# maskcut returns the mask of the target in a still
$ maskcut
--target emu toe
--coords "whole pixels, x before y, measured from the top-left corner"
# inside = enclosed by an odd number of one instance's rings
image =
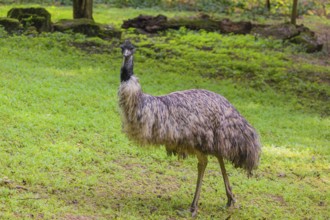
[[[191,215],[192,217],[196,217],[197,215],[198,209],[197,205],[196,207],[191,206],[190,209]]]
[[[233,198],[229,199],[228,200],[226,206],[227,208],[234,207],[234,206],[236,202],[237,201]]]

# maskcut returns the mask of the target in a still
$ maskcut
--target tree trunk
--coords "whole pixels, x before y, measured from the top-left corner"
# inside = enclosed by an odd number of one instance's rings
[[[73,0],[73,17],[74,19],[85,18],[93,20],[93,0]]]
[[[297,12],[298,4],[298,0],[293,0],[292,12],[291,17],[291,24],[296,25]]]
[[[266,8],[269,13],[271,9],[271,7],[270,0],[266,0]]]

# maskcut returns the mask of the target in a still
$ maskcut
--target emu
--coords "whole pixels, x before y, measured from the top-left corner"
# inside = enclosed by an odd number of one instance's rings
[[[123,58],[120,77],[121,81],[118,94],[121,113],[123,130],[130,139],[141,145],[163,145],[169,154],[176,154],[180,157],[186,157],[186,155],[196,155],[198,160],[198,175],[196,188],[193,200],[190,209],[193,217],[197,214],[198,206],[198,201],[200,196],[202,181],[208,161],[207,155],[215,156],[218,160],[223,178],[227,199],[227,207],[232,206],[235,202],[224,163],[224,159],[229,161],[236,167],[244,168],[250,176],[252,170],[258,166],[261,147],[258,136],[255,130],[240,114],[227,99],[222,96],[211,91],[196,89],[175,92],[162,96],[154,96],[143,93],[138,80],[134,75],[133,70],[133,55],[136,50],[128,39],[121,46]]]

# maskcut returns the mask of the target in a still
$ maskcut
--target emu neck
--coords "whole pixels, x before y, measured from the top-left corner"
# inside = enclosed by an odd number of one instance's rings
[[[125,82],[129,80],[134,73],[133,72],[133,56],[128,56],[130,57],[124,57],[123,63],[121,69],[121,73],[120,78],[121,76],[121,82]]]

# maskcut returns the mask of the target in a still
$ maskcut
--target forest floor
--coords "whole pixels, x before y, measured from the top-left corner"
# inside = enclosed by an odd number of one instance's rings
[[[247,35],[227,35],[181,29],[154,36],[139,35],[133,30],[124,30],[122,38],[105,41],[76,34],[51,33],[34,36],[0,36],[0,219],[56,219],[79,220],[106,219],[191,219],[188,209],[193,197],[197,175],[197,159],[193,157],[182,160],[167,156],[163,147],[142,148],[129,141],[121,131],[121,125],[117,94],[120,67],[122,62],[119,45],[125,39],[129,38],[137,47],[135,58],[135,73],[139,78],[144,92],[155,95],[161,95],[180,90],[196,88],[208,89],[226,97],[256,129],[260,135],[263,148],[259,167],[252,178],[247,178],[245,172],[225,163],[237,202],[234,208],[225,209],[226,197],[220,170],[216,158],[210,157],[202,188],[198,216],[194,219],[328,219],[330,200],[330,164],[329,69],[328,50],[313,54],[306,54],[297,46],[269,39],[260,39]],[[160,11],[97,7],[94,11],[96,20],[101,23],[112,23],[118,28],[123,20],[142,14],[157,15]],[[48,7],[53,20],[72,17],[71,7]],[[318,22],[329,28],[329,21],[316,17],[306,17],[306,23],[311,26]],[[5,15],[10,6],[0,6],[0,17]],[[175,16],[178,12],[164,12],[168,16]],[[193,13],[179,12],[185,16]]]

